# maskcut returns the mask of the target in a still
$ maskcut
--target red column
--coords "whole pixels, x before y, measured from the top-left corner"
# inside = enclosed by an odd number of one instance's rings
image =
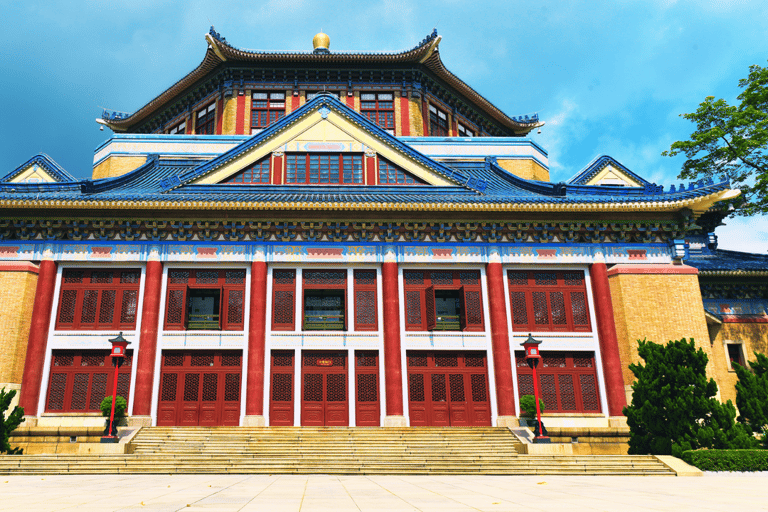
[[[590,276],[595,303],[595,308],[603,371],[609,412],[609,416],[622,416],[622,410],[626,403],[626,397],[623,379],[617,338],[606,264],[602,263],[595,263],[590,266]]]
[[[162,281],[162,262],[154,260],[147,261],[142,309],[142,319],[140,333],[138,353],[136,360],[136,375],[133,406],[133,416],[149,416],[151,412],[152,395],[159,322]]]
[[[36,416],[42,381],[42,376],[51,316],[57,270],[57,264],[51,260],[43,260],[40,264],[35,297],[33,305],[31,324],[19,401],[19,405],[23,407],[27,416]]]
[[[222,134],[222,130],[224,114],[224,101],[223,97],[218,100],[218,105],[216,109],[217,121],[216,134]]]
[[[265,350],[266,318],[267,284],[267,266],[265,261],[253,261],[251,267],[251,279],[248,344],[249,350],[247,366],[246,403],[246,415],[263,415],[264,372]]]
[[[487,280],[492,341],[494,369],[496,384],[498,416],[515,416],[515,401],[510,352],[506,310],[506,303],[504,291],[502,265],[498,262],[492,262],[487,264],[486,270]]]
[[[243,91],[238,91],[238,94],[236,102],[236,119],[235,134],[244,134],[245,132],[244,124],[245,106],[245,96]]]
[[[409,100],[407,94],[403,93],[406,94],[400,97],[400,105],[401,117],[400,121],[401,127],[401,132],[402,136],[410,136],[410,123]]]
[[[396,262],[383,262],[382,269],[383,313],[384,357],[386,397],[386,416],[403,416],[403,396],[400,339],[399,303],[398,286],[398,266]]]

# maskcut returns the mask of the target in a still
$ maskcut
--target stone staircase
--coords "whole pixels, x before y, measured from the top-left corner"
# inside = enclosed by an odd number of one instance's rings
[[[130,442],[133,453],[121,455],[50,455],[0,456],[0,474],[189,473],[246,474],[478,474],[537,475],[544,474],[635,475],[675,475],[674,471],[653,456],[531,456],[518,454],[519,441],[507,428],[425,428],[269,427],[257,428],[235,427],[156,427],[142,429]]]

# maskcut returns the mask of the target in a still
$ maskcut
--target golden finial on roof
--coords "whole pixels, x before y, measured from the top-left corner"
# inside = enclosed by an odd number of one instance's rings
[[[322,32],[314,35],[313,42],[314,53],[329,53],[330,39],[328,35]]]

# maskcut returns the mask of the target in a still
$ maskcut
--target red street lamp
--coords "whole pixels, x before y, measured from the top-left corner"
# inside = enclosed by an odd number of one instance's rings
[[[112,348],[110,356],[114,367],[115,366],[113,391],[110,417],[105,434],[101,439],[102,443],[117,443],[117,430],[114,421],[115,408],[118,380],[118,371],[125,359],[127,346],[130,342],[123,338],[121,331],[116,338],[108,340],[112,344]]]
[[[546,434],[541,418],[539,382],[537,376],[537,367],[542,358],[540,354],[539,345],[543,342],[532,337],[530,332],[528,337],[522,344],[525,350],[525,355],[526,361],[533,373],[534,393],[534,397],[536,406],[537,424],[534,433],[534,443],[549,443],[550,439]]]

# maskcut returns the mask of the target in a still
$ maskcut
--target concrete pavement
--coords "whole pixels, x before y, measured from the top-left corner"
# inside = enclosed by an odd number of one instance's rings
[[[343,512],[392,511],[427,511],[448,512],[471,511],[648,511],[671,510],[675,512],[736,510],[751,511],[768,510],[768,496],[765,492],[768,473],[739,474],[709,473],[700,478],[661,477],[527,476],[382,476],[268,475],[168,475],[0,476],[0,510],[5,511],[216,511],[302,512],[321,511]]]

